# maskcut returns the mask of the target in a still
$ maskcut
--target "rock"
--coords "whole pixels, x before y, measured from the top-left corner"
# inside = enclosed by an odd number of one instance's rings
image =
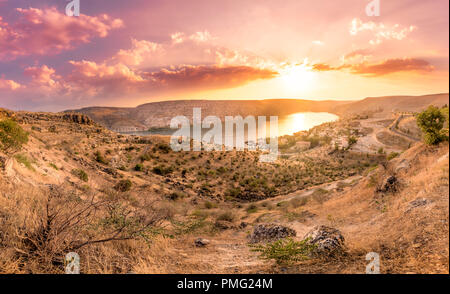
[[[5,170],[7,158],[5,157],[0,156],[0,168],[1,170]]]
[[[431,201],[425,198],[418,198],[414,200],[410,202],[409,202],[408,206],[405,212],[407,213],[414,209],[418,207],[427,205],[427,204],[431,203]]]
[[[210,241],[206,239],[202,238],[197,238],[194,242],[195,246],[198,247],[204,247],[208,245],[209,243],[210,245]]]
[[[389,176],[383,180],[381,187],[376,191],[381,192],[393,192],[397,191],[397,187],[398,181],[396,177],[394,176]]]
[[[250,236],[250,243],[267,242],[273,241],[287,237],[296,236],[296,231],[288,227],[276,224],[267,223],[269,224],[259,224],[254,227],[254,231]]]
[[[410,168],[410,164],[408,160],[404,159],[402,160],[398,163],[398,164],[395,169],[395,172],[400,172],[401,170],[408,169]]]
[[[317,226],[312,230],[304,236],[303,240],[308,239],[308,243],[316,246],[314,253],[319,254],[332,254],[338,252],[342,252],[344,249],[344,244],[345,240],[343,236],[340,231],[334,228],[329,227],[321,225],[322,226]]]
[[[243,229],[245,228],[250,224],[246,222],[241,222],[239,226],[240,229]]]
[[[215,223],[215,227],[222,230],[225,230],[233,228],[233,224],[231,222],[223,220],[217,220]]]
[[[446,154],[438,159],[437,161],[438,163],[446,161],[450,160],[449,159],[449,153]]]
[[[62,115],[62,119],[69,122],[73,122],[78,124],[91,125],[93,124],[93,121],[87,116],[82,114],[76,113],[67,113]]]

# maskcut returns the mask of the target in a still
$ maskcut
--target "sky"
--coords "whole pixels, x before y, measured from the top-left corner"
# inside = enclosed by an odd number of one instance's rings
[[[264,99],[279,98],[351,100],[379,96],[445,93],[449,91],[449,0],[379,0],[379,15],[367,14],[366,7],[372,0],[282,0],[220,0],[80,0],[80,16],[66,16],[67,0],[0,0],[0,107],[17,110],[56,111],[91,106],[110,106],[133,107],[147,102],[184,99]]]

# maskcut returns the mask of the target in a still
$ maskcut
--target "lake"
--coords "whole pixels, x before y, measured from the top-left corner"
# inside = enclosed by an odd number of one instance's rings
[[[340,118],[338,116],[330,113],[324,112],[301,112],[292,114],[278,117],[278,136],[291,135],[297,132],[302,131],[308,130],[316,126],[324,123],[338,120]],[[168,128],[164,128],[160,129],[154,129],[147,131],[128,133],[126,134],[145,135],[172,135],[175,130],[172,130]],[[256,133],[256,129],[249,130],[245,126],[245,135],[246,137],[249,131]],[[269,130],[269,122],[270,118],[267,116],[266,130]],[[202,134],[206,133],[209,129],[202,129]],[[225,125],[226,124],[222,123],[224,134]]]

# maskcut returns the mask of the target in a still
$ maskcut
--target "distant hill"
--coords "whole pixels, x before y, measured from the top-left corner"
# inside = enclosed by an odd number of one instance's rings
[[[96,107],[90,107],[77,110],[67,110],[70,112],[78,112],[87,115],[92,119],[97,122],[112,130],[119,131],[125,131],[146,130],[153,127],[165,127],[169,126],[171,119],[176,116],[182,115],[192,119],[193,107],[200,107],[202,110],[202,118],[211,115],[217,116],[222,119],[226,116],[235,116],[240,115],[244,117],[250,115],[257,116],[262,115],[266,116],[275,115],[279,116],[299,112],[334,112],[333,109],[337,106],[349,103],[349,101],[321,101],[305,100],[283,99],[271,99],[269,100],[183,100],[157,102],[145,104],[132,108]]]
[[[336,114],[353,114],[371,111],[375,111],[383,113],[386,113],[394,111],[399,111],[416,112],[424,109],[430,105],[441,106],[449,103],[449,96],[448,92],[443,94],[436,94],[420,96],[396,96],[374,97],[369,97],[362,100],[342,105],[338,105],[335,109]]]
[[[274,115],[286,115],[298,112],[328,112],[337,114],[342,116],[352,114],[368,112],[378,112],[387,113],[393,111],[418,111],[425,108],[429,105],[436,105],[440,106],[448,103],[449,93],[420,96],[401,96],[371,97],[358,101],[335,101],[331,100],[321,101],[293,99],[243,100],[180,100],[149,103],[132,108],[106,107],[89,107],[76,110],[70,110],[66,112],[77,112],[87,115],[93,120],[114,131],[127,131],[146,130],[150,128],[168,127],[172,118],[179,115],[185,116],[192,120],[192,112],[194,107],[200,107],[202,111],[202,118],[213,115],[222,119],[226,116],[233,116],[240,115],[244,117],[248,115],[256,116],[261,115],[267,116]]]

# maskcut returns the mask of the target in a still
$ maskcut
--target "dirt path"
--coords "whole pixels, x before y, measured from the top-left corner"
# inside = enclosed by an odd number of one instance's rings
[[[413,142],[417,142],[417,140],[397,131],[395,127],[401,120],[405,115],[398,115],[390,125],[386,127],[382,124],[382,120],[378,118],[363,120],[360,121],[362,128],[371,128],[373,131],[369,134],[365,136],[358,138],[358,142],[352,147],[352,151],[362,152],[367,153],[372,153],[377,152],[381,147],[386,153],[395,152],[400,152],[404,150],[399,146],[387,145],[379,141],[378,137],[376,136],[382,132],[387,132],[394,136],[399,136],[409,141]]]

